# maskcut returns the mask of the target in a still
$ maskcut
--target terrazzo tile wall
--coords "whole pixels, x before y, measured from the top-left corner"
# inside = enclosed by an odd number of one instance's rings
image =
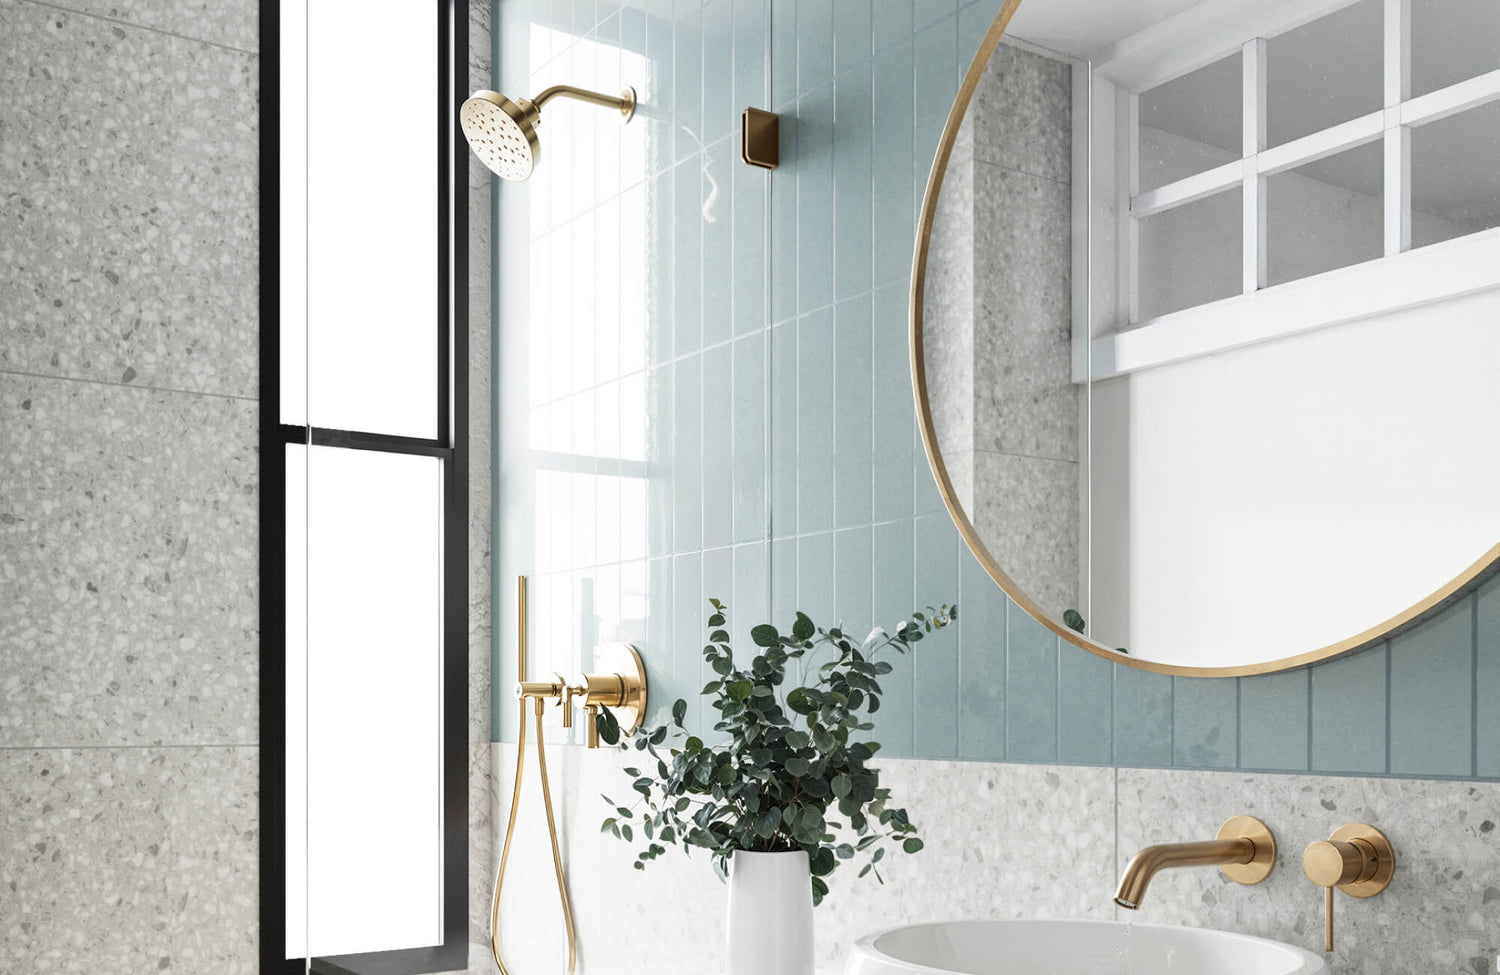
[[[0,423],[0,952],[0,972],[254,972],[256,963],[257,849],[257,23],[252,2],[80,1],[61,4],[0,0]]]

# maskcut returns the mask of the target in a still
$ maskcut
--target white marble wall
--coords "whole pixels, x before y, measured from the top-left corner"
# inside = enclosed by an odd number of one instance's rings
[[[1321,892],[1300,873],[1301,850],[1347,821],[1372,821],[1392,838],[1399,862],[1396,880],[1382,897],[1360,902],[1340,895],[1334,972],[1367,975],[1481,975],[1491,971],[1500,942],[1500,785],[1460,782],[899,760],[882,762],[883,779],[921,827],[927,847],[915,857],[896,856],[885,871],[886,885],[835,874],[831,895],[816,912],[818,966],[836,971],[848,943],[860,934],[894,924],[956,918],[1091,917],[1213,927],[1274,938],[1318,952],[1322,946]],[[581,975],[701,975],[721,969],[725,892],[706,859],[672,851],[643,872],[632,869],[633,847],[598,832],[607,810],[600,792],[622,798],[630,792],[619,752],[549,745],[548,762],[578,928]],[[502,910],[502,942],[517,971],[558,971],[564,959],[563,931],[548,848],[534,753],[530,751]],[[1233,884],[1215,869],[1185,869],[1158,874],[1140,912],[1125,912],[1111,904],[1119,874],[1134,852],[1153,843],[1212,838],[1223,820],[1239,812],[1260,816],[1274,829],[1280,849],[1277,869],[1267,882],[1250,888]],[[496,743],[493,747],[496,810],[509,815],[516,746]]]
[[[256,969],[257,851],[257,104],[256,5],[246,0],[63,0],[59,3],[0,1],[0,428],[0,972],[252,972]]]

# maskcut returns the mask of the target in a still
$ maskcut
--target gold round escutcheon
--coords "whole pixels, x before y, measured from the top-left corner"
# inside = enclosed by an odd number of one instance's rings
[[[1254,844],[1255,852],[1251,860],[1244,863],[1221,864],[1220,870],[1231,879],[1243,885],[1254,885],[1266,880],[1270,875],[1276,863],[1277,849],[1274,836],[1267,824],[1255,817],[1246,815],[1238,815],[1227,820],[1219,830],[1217,838],[1221,840],[1248,839]]]

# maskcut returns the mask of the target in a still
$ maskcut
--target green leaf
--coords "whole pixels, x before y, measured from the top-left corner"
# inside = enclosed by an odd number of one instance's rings
[[[848,796],[852,790],[853,784],[851,779],[847,775],[840,773],[833,778],[831,785],[833,794],[841,798]]]
[[[709,639],[711,643],[722,644],[728,644],[730,640],[729,634],[724,629],[716,629],[710,633]]]
[[[1063,621],[1066,626],[1074,631],[1082,633],[1086,625],[1085,620],[1077,610],[1073,609],[1067,609],[1063,615]]]
[[[713,660],[712,667],[715,672],[722,676],[727,676],[733,671],[734,667],[732,658],[728,655],[724,655]]]
[[[708,618],[707,623],[708,627],[723,627],[726,623],[726,619],[724,615],[716,612]]]
[[[731,698],[737,701],[744,701],[750,697],[755,687],[754,683],[748,679],[729,682],[727,686],[727,690]]]
[[[902,845],[904,851],[908,854],[914,854],[920,851],[924,845],[922,840],[916,837],[912,837],[905,840]]]
[[[601,740],[610,745],[616,745],[620,739],[620,728],[617,719],[608,707],[601,707],[595,717],[595,725]]]
[[[757,646],[769,648],[779,644],[780,636],[775,626],[768,624],[760,624],[751,629],[751,638]]]
[[[653,745],[660,745],[666,740],[669,729],[663,726],[656,729],[649,734],[648,741]]]
[[[796,620],[793,626],[792,635],[796,641],[805,641],[811,638],[816,632],[816,626],[808,616],[799,611],[796,615]]]
[[[687,702],[683,699],[677,699],[672,706],[672,714],[674,722],[681,728],[687,709]]]
[[[684,749],[687,754],[695,754],[699,752],[703,749],[704,744],[702,740],[696,736],[689,736],[684,743]]]

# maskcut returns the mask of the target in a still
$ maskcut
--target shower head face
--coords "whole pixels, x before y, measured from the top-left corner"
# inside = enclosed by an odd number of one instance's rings
[[[536,130],[540,111],[528,101],[513,102],[499,93],[481,89],[463,103],[460,113],[461,127],[472,150],[489,169],[506,180],[524,181],[533,173],[539,157],[539,141]]]

